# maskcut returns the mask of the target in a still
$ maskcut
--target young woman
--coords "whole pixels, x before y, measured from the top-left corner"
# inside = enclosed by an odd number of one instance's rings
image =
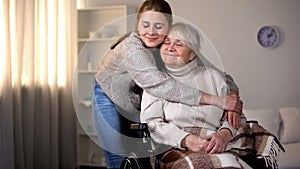
[[[201,103],[216,105],[225,109],[236,112],[241,113],[242,107],[242,102],[237,95],[229,95],[225,97],[219,97],[204,93],[202,91],[183,85],[172,78],[161,72],[157,69],[152,50],[158,47],[163,41],[169,28],[172,23],[172,12],[169,4],[163,0],[148,0],[143,3],[138,11],[137,18],[137,30],[132,32],[109,51],[99,64],[94,83],[92,109],[100,144],[103,149],[106,158],[107,168],[118,168],[124,156],[125,156],[134,149],[136,141],[134,135],[128,134],[131,121],[139,121],[139,112],[140,98],[138,94],[137,85],[146,91],[158,97],[175,102],[179,102],[191,105],[197,105]],[[227,77],[232,90],[238,93],[238,88],[234,83],[230,76]]]

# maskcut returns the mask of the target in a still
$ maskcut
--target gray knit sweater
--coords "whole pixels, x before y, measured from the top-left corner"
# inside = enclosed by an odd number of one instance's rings
[[[109,51],[101,60],[95,76],[96,80],[108,97],[115,103],[118,108],[131,113],[136,113],[140,112],[134,106],[133,102],[137,102],[136,97],[132,97],[132,92],[130,87],[133,81],[139,86],[152,95],[174,102],[179,102],[190,105],[198,105],[203,92],[194,88],[184,85],[157,69],[153,54],[150,49],[145,47],[137,32],[132,32],[129,36],[122,41],[113,49]],[[233,89],[238,90],[231,77],[229,75],[229,86]]]

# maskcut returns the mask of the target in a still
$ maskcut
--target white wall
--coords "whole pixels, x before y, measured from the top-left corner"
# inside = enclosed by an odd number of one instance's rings
[[[239,86],[244,104],[244,108],[276,108],[284,106],[300,106],[300,33],[300,0],[228,0],[224,1],[216,0],[168,0],[173,9],[174,15],[184,18],[193,23],[207,35],[215,46],[219,54],[226,72],[232,75]],[[271,24],[279,27],[283,35],[281,43],[277,48],[271,49],[266,49],[259,46],[256,40],[256,34],[259,28],[267,24]],[[104,5],[127,3],[138,7],[144,0],[92,0],[93,4]]]
[[[300,106],[300,35],[300,1],[296,0],[253,0],[249,1],[243,0],[228,0],[224,1],[214,0],[191,0],[187,1],[177,0],[168,0],[172,4],[173,10],[175,15],[180,16],[190,21],[196,25],[207,34],[215,46],[219,53],[225,70],[233,76],[240,87],[241,94],[245,108],[275,108],[283,106]],[[256,35],[258,28],[266,24],[273,24],[279,27],[283,35],[281,43],[276,49],[266,49],[259,46],[256,40]]]

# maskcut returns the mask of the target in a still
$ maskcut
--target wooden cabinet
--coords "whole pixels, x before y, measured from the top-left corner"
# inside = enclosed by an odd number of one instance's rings
[[[77,25],[77,49],[78,53],[77,58],[77,64],[73,86],[75,92],[73,92],[75,107],[78,121],[77,126],[77,158],[78,168],[105,167],[105,162],[101,147],[98,144],[97,134],[92,116],[91,103],[91,96],[94,77],[98,63],[102,56],[108,51],[110,46],[118,37],[127,32],[130,27],[134,25],[128,23],[130,19],[127,16],[131,14],[135,14],[136,10],[126,5],[121,5],[117,6],[91,7],[77,10],[77,16],[78,20]]]

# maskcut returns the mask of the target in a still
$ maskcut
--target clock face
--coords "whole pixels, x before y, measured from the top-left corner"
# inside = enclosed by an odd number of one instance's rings
[[[273,26],[265,26],[261,28],[260,28],[257,35],[257,39],[260,45],[267,48],[271,48],[276,46],[279,42],[279,32],[277,28]]]

